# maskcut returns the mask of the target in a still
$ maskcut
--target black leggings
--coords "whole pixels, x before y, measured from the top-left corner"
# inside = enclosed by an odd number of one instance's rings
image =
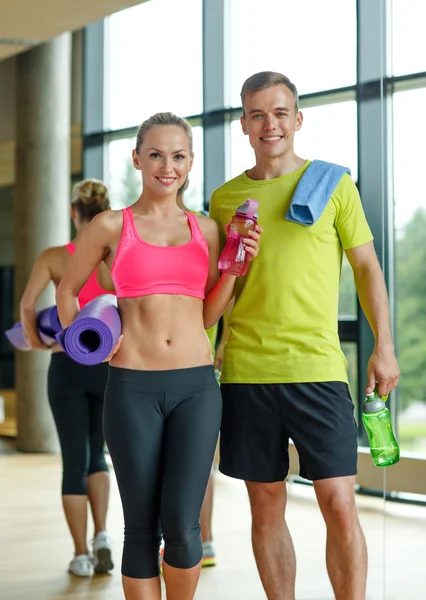
[[[102,421],[103,403],[108,371],[108,364],[86,367],[74,362],[64,352],[52,353],[48,376],[48,391],[49,401],[55,422],[61,447],[63,464],[62,495],[87,495],[86,479],[89,475],[99,472],[109,472],[104,455],[104,438],[102,428]]]
[[[211,468],[221,420],[222,407],[220,391],[214,375],[213,365],[185,369],[165,371],[140,371],[110,367],[105,399],[104,430],[115,471],[123,507],[125,530],[122,570],[123,575],[134,578],[152,578],[159,574],[158,556],[162,533],[165,541],[164,561],[175,568],[192,568],[202,559],[202,546],[200,532],[200,512]]]

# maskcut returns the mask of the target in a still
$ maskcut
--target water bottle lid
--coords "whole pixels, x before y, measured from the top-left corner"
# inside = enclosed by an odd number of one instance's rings
[[[364,402],[363,407],[363,412],[366,413],[370,413],[377,412],[381,410],[385,407],[385,403],[381,398],[377,397],[373,400],[368,400]],[[371,397],[371,395],[367,395],[367,399]],[[373,397],[374,399],[374,394]]]
[[[258,216],[257,210],[258,208],[259,202],[253,199],[249,199],[236,209],[236,214],[238,215],[246,217],[249,219],[257,220]]]

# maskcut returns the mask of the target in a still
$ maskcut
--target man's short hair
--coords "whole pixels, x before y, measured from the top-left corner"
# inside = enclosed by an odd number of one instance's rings
[[[283,85],[287,87],[293,95],[294,99],[295,112],[298,112],[299,108],[299,95],[296,87],[288,77],[280,73],[268,71],[264,71],[255,74],[248,78],[244,83],[241,90],[241,100],[243,108],[243,114],[244,112],[244,99],[248,94],[252,94],[258,91],[279,85]]]

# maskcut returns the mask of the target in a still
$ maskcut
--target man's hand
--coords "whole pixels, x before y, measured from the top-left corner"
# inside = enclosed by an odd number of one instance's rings
[[[379,396],[387,396],[397,386],[400,374],[399,367],[394,352],[393,346],[376,347],[373,352],[369,360],[367,368],[367,382],[366,393],[372,393],[377,385]]]
[[[223,354],[224,347],[223,345],[219,345],[216,351],[215,357],[214,366],[215,369],[220,371],[222,370]]]

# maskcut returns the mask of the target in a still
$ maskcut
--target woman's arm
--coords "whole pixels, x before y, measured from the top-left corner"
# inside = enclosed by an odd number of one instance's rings
[[[52,278],[51,274],[50,263],[54,256],[54,253],[60,250],[57,248],[49,248],[41,254],[35,263],[20,302],[20,318],[25,338],[30,347],[34,349],[49,349],[41,340],[37,328],[35,307],[39,298],[48,285]]]
[[[120,216],[110,210],[96,216],[85,228],[80,237],[74,253],[70,260],[69,265],[57,289],[56,296],[59,317],[62,327],[67,327],[73,322],[80,309],[78,302],[78,294],[91,275],[99,265],[109,254],[111,241],[114,237],[117,221]]]
[[[207,223],[203,223],[203,232],[209,245],[209,272],[204,303],[203,315],[205,328],[208,329],[216,323],[225,310],[234,294],[234,287],[237,276],[226,274],[221,274],[219,278],[218,264],[220,252],[220,243],[219,230],[217,224],[211,218],[206,218]],[[260,235],[262,230],[258,225],[255,231],[249,231],[249,237],[244,239],[244,244],[250,260],[258,255],[258,247]]]

